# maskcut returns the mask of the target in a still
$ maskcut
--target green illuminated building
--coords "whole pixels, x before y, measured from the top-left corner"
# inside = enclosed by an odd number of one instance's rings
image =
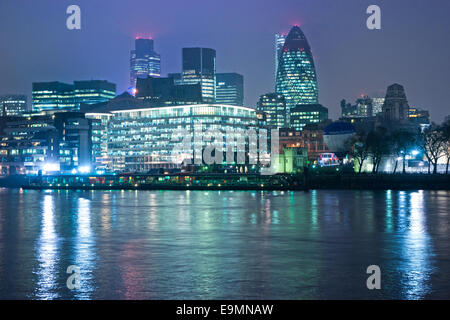
[[[302,31],[298,26],[294,26],[290,31],[286,39],[279,59],[276,83],[276,93],[282,94],[286,100],[287,112],[287,120],[289,123],[289,110],[297,105],[318,104],[318,87],[315,68],[311,49],[305,36]]]

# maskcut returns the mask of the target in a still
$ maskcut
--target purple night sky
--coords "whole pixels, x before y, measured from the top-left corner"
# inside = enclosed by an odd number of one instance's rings
[[[292,24],[299,24],[307,37],[313,51],[319,82],[319,102],[330,109],[330,117],[336,119],[340,114],[339,101],[344,98],[352,102],[363,93],[373,96],[384,96],[386,87],[395,82],[404,85],[410,105],[429,110],[433,121],[441,122],[449,113],[450,45],[449,39],[450,23],[450,2],[446,0],[344,0],[340,1],[332,0],[174,0],[170,1],[150,0],[1,0],[0,41],[2,45],[0,56],[0,93],[25,93],[31,96],[31,82],[36,81],[66,81],[96,79],[105,79],[118,84],[118,94],[126,89],[129,81],[129,52],[136,36],[151,36],[155,41],[155,50],[161,54],[163,75],[172,72],[179,72],[181,68],[181,48],[191,46],[201,46],[217,49],[217,72],[238,72],[245,76],[245,104],[254,107],[260,94],[274,91],[274,33],[288,32]],[[75,3],[81,7],[82,28],[79,32],[66,30],[66,7]],[[377,3],[382,9],[382,29],[371,31],[366,28],[366,7]]]

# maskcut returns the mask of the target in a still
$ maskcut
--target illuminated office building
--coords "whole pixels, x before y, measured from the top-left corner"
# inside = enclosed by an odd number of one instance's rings
[[[182,53],[182,84],[196,84],[200,82],[202,94],[202,99],[204,103],[214,103],[216,100],[216,51],[208,48],[183,48]]]
[[[88,81],[75,81],[74,84],[69,84],[58,82],[42,82],[32,83],[33,90],[32,94],[33,98],[32,108],[34,112],[47,111],[75,111],[79,110],[81,105],[84,104],[89,105],[107,101],[115,97],[116,89],[116,85],[104,80],[90,80]]]
[[[74,81],[74,98],[77,109],[82,104],[94,104],[104,102],[114,98],[116,94],[116,85],[105,80],[91,80],[87,81]]]
[[[311,49],[305,36],[302,31],[298,26],[294,26],[290,31],[283,46],[282,53],[279,60],[276,83],[276,93],[282,94],[286,100],[287,112],[289,118],[289,111],[297,105],[318,104],[318,87],[315,68]]]
[[[157,168],[175,168],[181,165],[175,161],[174,156],[187,157],[194,164],[193,153],[174,153],[175,146],[180,146],[182,138],[191,135],[189,145],[194,151],[194,144],[202,143],[202,150],[206,145],[206,141],[201,140],[205,132],[210,129],[218,129],[224,134],[228,131],[236,133],[231,138],[236,139],[238,134],[235,130],[239,129],[246,130],[253,128],[257,129],[261,122],[255,109],[239,106],[211,104],[202,105],[189,105],[120,110],[103,113],[109,114],[109,118],[104,118],[107,122],[107,155],[111,164],[109,170],[120,171],[145,172]],[[194,137],[196,126],[203,127],[200,142]],[[92,114],[87,113],[86,117],[99,119],[100,113]],[[181,129],[186,130],[183,136]]]
[[[70,173],[81,168],[90,168],[92,156],[91,121],[85,118],[84,113],[74,112],[57,112],[51,115],[39,114],[26,117],[9,116],[0,118],[0,165],[2,174],[36,174],[40,171]]]
[[[290,110],[290,127],[299,131],[303,129],[303,127],[309,124],[319,123],[328,119],[328,109],[319,104],[315,104],[313,105],[310,104],[306,105],[298,105]]]
[[[243,106],[244,94],[243,76],[237,73],[216,73],[216,103],[219,104]]]
[[[53,110],[63,111],[66,110],[72,110],[76,109],[74,96],[73,89],[73,85],[59,82],[40,82],[32,84],[32,108],[34,112]]]
[[[283,95],[275,93],[269,93],[261,96],[258,102],[257,107],[258,110],[266,113],[267,120],[267,125],[272,126],[278,128],[282,128],[287,126],[286,117],[286,104]]]
[[[132,87],[136,87],[136,78],[147,78],[148,76],[157,77],[161,76],[161,62],[160,55],[154,51],[154,41],[151,39],[143,39],[139,38],[135,40],[135,50],[132,50],[130,56],[130,83]]]
[[[5,111],[6,115],[11,116],[19,116],[28,111],[27,102],[27,96],[25,95],[1,95],[0,98],[0,109],[3,113],[3,109]]]
[[[275,33],[275,79],[276,79],[278,68],[279,59],[283,51],[282,50],[286,39],[286,35],[281,34],[277,33],[276,35]]]

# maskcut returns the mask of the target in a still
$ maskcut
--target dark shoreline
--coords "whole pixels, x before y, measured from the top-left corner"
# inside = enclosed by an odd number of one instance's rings
[[[296,185],[281,185],[274,183],[270,183],[262,185],[252,183],[248,185],[243,184],[237,185],[233,184],[229,185],[193,185],[166,183],[151,183],[136,185],[129,184],[111,185],[53,185],[34,183],[30,183],[28,178],[21,176],[13,176],[0,178],[0,187],[13,188],[20,188],[34,190],[147,190],[200,190],[205,191],[212,190],[216,191],[225,190],[248,191],[304,191],[316,189],[353,190],[450,190],[450,175],[440,174],[431,175],[425,174],[353,174],[343,173],[341,174],[314,174],[308,175],[286,176],[294,180]]]

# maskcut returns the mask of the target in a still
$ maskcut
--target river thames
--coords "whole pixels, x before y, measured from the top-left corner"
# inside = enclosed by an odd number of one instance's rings
[[[450,298],[450,191],[379,191],[315,190],[308,192],[186,191],[28,191],[16,189],[0,189],[0,299],[411,299]],[[377,264],[381,270],[381,290],[368,290],[366,268]],[[68,266],[79,267],[80,288],[68,289]]]

